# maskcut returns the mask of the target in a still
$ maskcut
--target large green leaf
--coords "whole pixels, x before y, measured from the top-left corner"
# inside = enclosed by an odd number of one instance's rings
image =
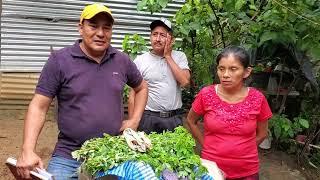
[[[168,0],[157,0],[157,1],[162,8],[165,8],[167,5],[168,4]]]
[[[143,7],[146,7],[147,4],[147,0],[143,0],[139,2],[138,1],[137,8],[140,12],[141,11],[145,8]]]
[[[313,47],[310,48],[310,52],[313,57],[318,60],[320,60],[320,43],[319,43]]]
[[[292,129],[289,129],[288,134],[290,138],[293,138],[294,137],[294,133]]]
[[[240,10],[244,5],[245,3],[246,5],[247,0],[236,0],[235,7],[236,10]]]
[[[277,139],[279,139],[279,138],[281,135],[281,127],[279,126],[275,126],[274,129],[274,134]]]
[[[217,5],[219,7],[217,8],[222,8],[223,6],[223,0],[212,0],[214,1],[214,5]]]
[[[201,28],[201,24],[198,22],[191,22],[189,25],[191,29],[196,30],[200,29]]]
[[[260,38],[259,45],[259,46],[263,44],[265,42],[271,40],[276,40],[278,38],[278,34],[277,32],[267,31],[265,32],[264,32]]]
[[[305,119],[299,119],[299,121],[300,125],[301,125],[305,128],[309,128],[309,122]]]
[[[291,127],[290,125],[285,123],[285,125],[284,123],[282,127],[286,133]]]

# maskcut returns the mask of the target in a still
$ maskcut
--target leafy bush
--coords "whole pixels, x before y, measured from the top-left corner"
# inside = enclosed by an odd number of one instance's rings
[[[182,7],[173,18],[175,30],[175,36],[181,38],[181,41],[177,42],[179,48],[187,54],[195,83],[199,86],[212,83],[212,74],[210,68],[214,63],[214,59],[217,53],[223,48],[231,44],[243,46],[250,50],[262,47],[266,44],[279,44],[292,45],[310,57],[311,61],[315,62],[319,62],[320,58],[320,20],[320,12],[319,14],[320,1],[316,0],[274,0],[270,1],[264,0],[191,0],[186,0]],[[141,11],[160,12],[174,0],[142,0],[138,2],[137,9]],[[262,61],[268,61],[268,56],[258,59]]]
[[[309,128],[309,123],[307,120],[300,117],[295,117],[292,121],[287,118],[286,115],[282,114],[281,115],[277,114],[275,114],[269,121],[269,129],[270,129],[275,140],[281,142],[288,142],[289,139],[294,138],[297,134],[301,132],[305,129]]]
[[[125,35],[125,37],[122,43],[122,46],[123,52],[127,53],[130,56],[131,60],[134,60],[138,54],[140,54],[143,52],[148,50],[147,45],[146,47],[146,42],[143,38],[143,37],[137,34],[135,34],[131,36],[129,35]],[[123,93],[123,102],[126,103],[128,99],[130,87],[127,85],[125,85]]]
[[[133,34],[135,35],[125,35],[125,37],[122,43],[122,47],[123,51],[129,55],[132,60],[134,60],[138,54],[140,54],[143,52],[148,50],[146,41],[143,38],[143,37],[137,34]]]
[[[72,156],[77,159],[82,159],[86,170],[93,175],[100,171],[105,171],[126,161],[141,161],[150,165],[154,170],[158,176],[164,169],[168,169],[172,171],[177,172],[179,177],[183,177],[190,176],[191,179],[195,179],[195,177],[199,177],[208,171],[201,164],[200,157],[194,153],[195,142],[191,134],[184,128],[182,126],[175,128],[174,132],[167,131],[161,134],[153,133],[148,136],[152,143],[152,149],[144,153],[131,150],[128,146],[124,138],[120,136],[111,136],[105,133],[103,138],[97,138],[86,141],[79,150],[72,152]],[[196,167],[199,167],[198,171],[194,172]]]

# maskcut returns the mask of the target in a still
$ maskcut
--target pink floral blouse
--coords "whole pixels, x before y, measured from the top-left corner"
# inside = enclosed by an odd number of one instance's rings
[[[258,173],[259,169],[259,163],[256,139],[256,135],[257,121],[265,121],[271,118],[272,114],[267,101],[263,94],[254,88],[249,88],[248,96],[241,102],[233,104],[228,103],[220,99],[215,90],[216,85],[212,85],[204,88],[197,95],[192,105],[192,109],[199,115],[203,116],[204,120],[204,142],[201,154],[202,158],[216,162],[219,168],[222,169],[228,178],[236,178],[243,177]]]

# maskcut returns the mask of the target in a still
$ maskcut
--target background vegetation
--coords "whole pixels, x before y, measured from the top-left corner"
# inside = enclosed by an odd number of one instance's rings
[[[317,168],[320,167],[320,154],[317,148],[310,148],[309,144],[319,144],[320,136],[319,92],[320,42],[320,0],[187,0],[183,6],[175,15],[173,19],[175,36],[182,40],[176,41],[175,48],[186,52],[192,72],[192,86],[184,92],[183,96],[186,107],[192,102],[194,96],[200,88],[215,81],[215,75],[214,71],[216,55],[225,47],[229,45],[239,45],[244,47],[250,52],[251,63],[254,67],[254,73],[252,79],[247,83],[264,91],[275,114],[274,118],[270,122],[270,128],[276,147],[288,152],[297,154],[298,162]],[[162,11],[172,0],[140,0],[137,5],[138,10],[153,13]],[[135,56],[143,51],[141,48],[147,45],[135,34],[124,41],[124,51]],[[307,138],[302,145],[293,140],[299,134],[304,134]],[[291,92],[299,92],[291,108],[288,102]],[[277,80],[277,85],[273,92],[269,91],[270,87],[270,79]],[[262,80],[267,75],[267,82]],[[292,110],[293,105],[296,109]]]

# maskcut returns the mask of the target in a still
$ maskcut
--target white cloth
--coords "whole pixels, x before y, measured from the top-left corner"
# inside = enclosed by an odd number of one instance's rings
[[[128,145],[131,149],[136,151],[136,150],[140,152],[145,152],[149,149],[151,149],[151,140],[147,137],[145,136],[144,132],[137,132],[133,130],[130,128],[126,128],[123,132],[123,136],[125,139]]]
[[[205,167],[206,167],[208,171],[208,175],[210,175],[215,180],[225,180],[224,173],[223,175],[222,169],[221,171],[215,162],[204,159],[201,158],[201,164]]]
[[[181,88],[177,82],[171,70],[164,57],[158,56],[150,52],[147,52],[137,57],[134,62],[141,73],[143,77],[147,82],[149,91],[147,104],[145,109],[152,111],[166,111],[178,109],[182,107]],[[172,50],[172,57],[176,64],[182,69],[190,69],[188,63],[186,55],[182,52]]]

